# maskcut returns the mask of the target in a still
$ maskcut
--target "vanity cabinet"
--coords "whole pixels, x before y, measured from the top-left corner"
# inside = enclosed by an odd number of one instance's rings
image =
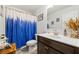
[[[38,45],[39,45],[38,48],[38,53],[42,54],[44,54],[42,53],[47,54],[48,47],[42,43],[39,42]]]
[[[59,52],[49,47],[42,43],[38,43],[38,54],[50,54],[54,53],[55,54],[59,54]]]
[[[38,50],[38,54],[78,54],[79,52],[79,48],[65,44],[57,41],[52,40],[48,38],[40,36],[37,36],[38,43],[37,47],[38,45],[38,49],[36,50]]]

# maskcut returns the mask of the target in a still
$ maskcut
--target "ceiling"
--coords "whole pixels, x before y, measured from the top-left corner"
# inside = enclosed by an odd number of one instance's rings
[[[9,5],[9,6],[23,10],[31,13],[34,14],[39,10],[47,6],[45,5]]]
[[[13,7],[18,9],[23,10],[32,14],[35,15],[35,13],[43,8],[46,8],[48,6],[46,5],[9,5],[7,6]],[[69,7],[69,5],[55,5],[51,7],[47,10],[47,14],[50,15],[50,14],[55,12],[61,9],[63,9]]]
[[[56,5],[52,6],[52,7],[48,9],[48,15],[57,11],[62,9],[70,7],[70,5]]]

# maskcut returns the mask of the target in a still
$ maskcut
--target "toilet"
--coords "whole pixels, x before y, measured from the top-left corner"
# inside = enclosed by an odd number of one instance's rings
[[[28,40],[26,44],[28,48],[29,53],[30,52],[31,52],[37,49],[37,41],[35,40],[29,40],[29,42]]]

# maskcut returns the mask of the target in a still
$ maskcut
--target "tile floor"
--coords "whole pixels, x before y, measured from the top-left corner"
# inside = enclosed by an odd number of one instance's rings
[[[19,49],[17,49],[16,54],[37,54],[37,45],[30,50],[27,49],[29,48],[25,46]]]

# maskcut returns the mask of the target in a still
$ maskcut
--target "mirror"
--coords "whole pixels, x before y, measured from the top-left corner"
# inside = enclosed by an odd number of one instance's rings
[[[79,16],[79,6],[77,5],[53,5],[53,7],[48,8],[47,11],[47,23],[49,26],[48,32],[51,32],[56,31],[60,33],[61,34],[65,33],[64,32],[64,29],[67,28],[65,22],[70,18],[74,19]],[[71,31],[67,29],[69,33]]]

